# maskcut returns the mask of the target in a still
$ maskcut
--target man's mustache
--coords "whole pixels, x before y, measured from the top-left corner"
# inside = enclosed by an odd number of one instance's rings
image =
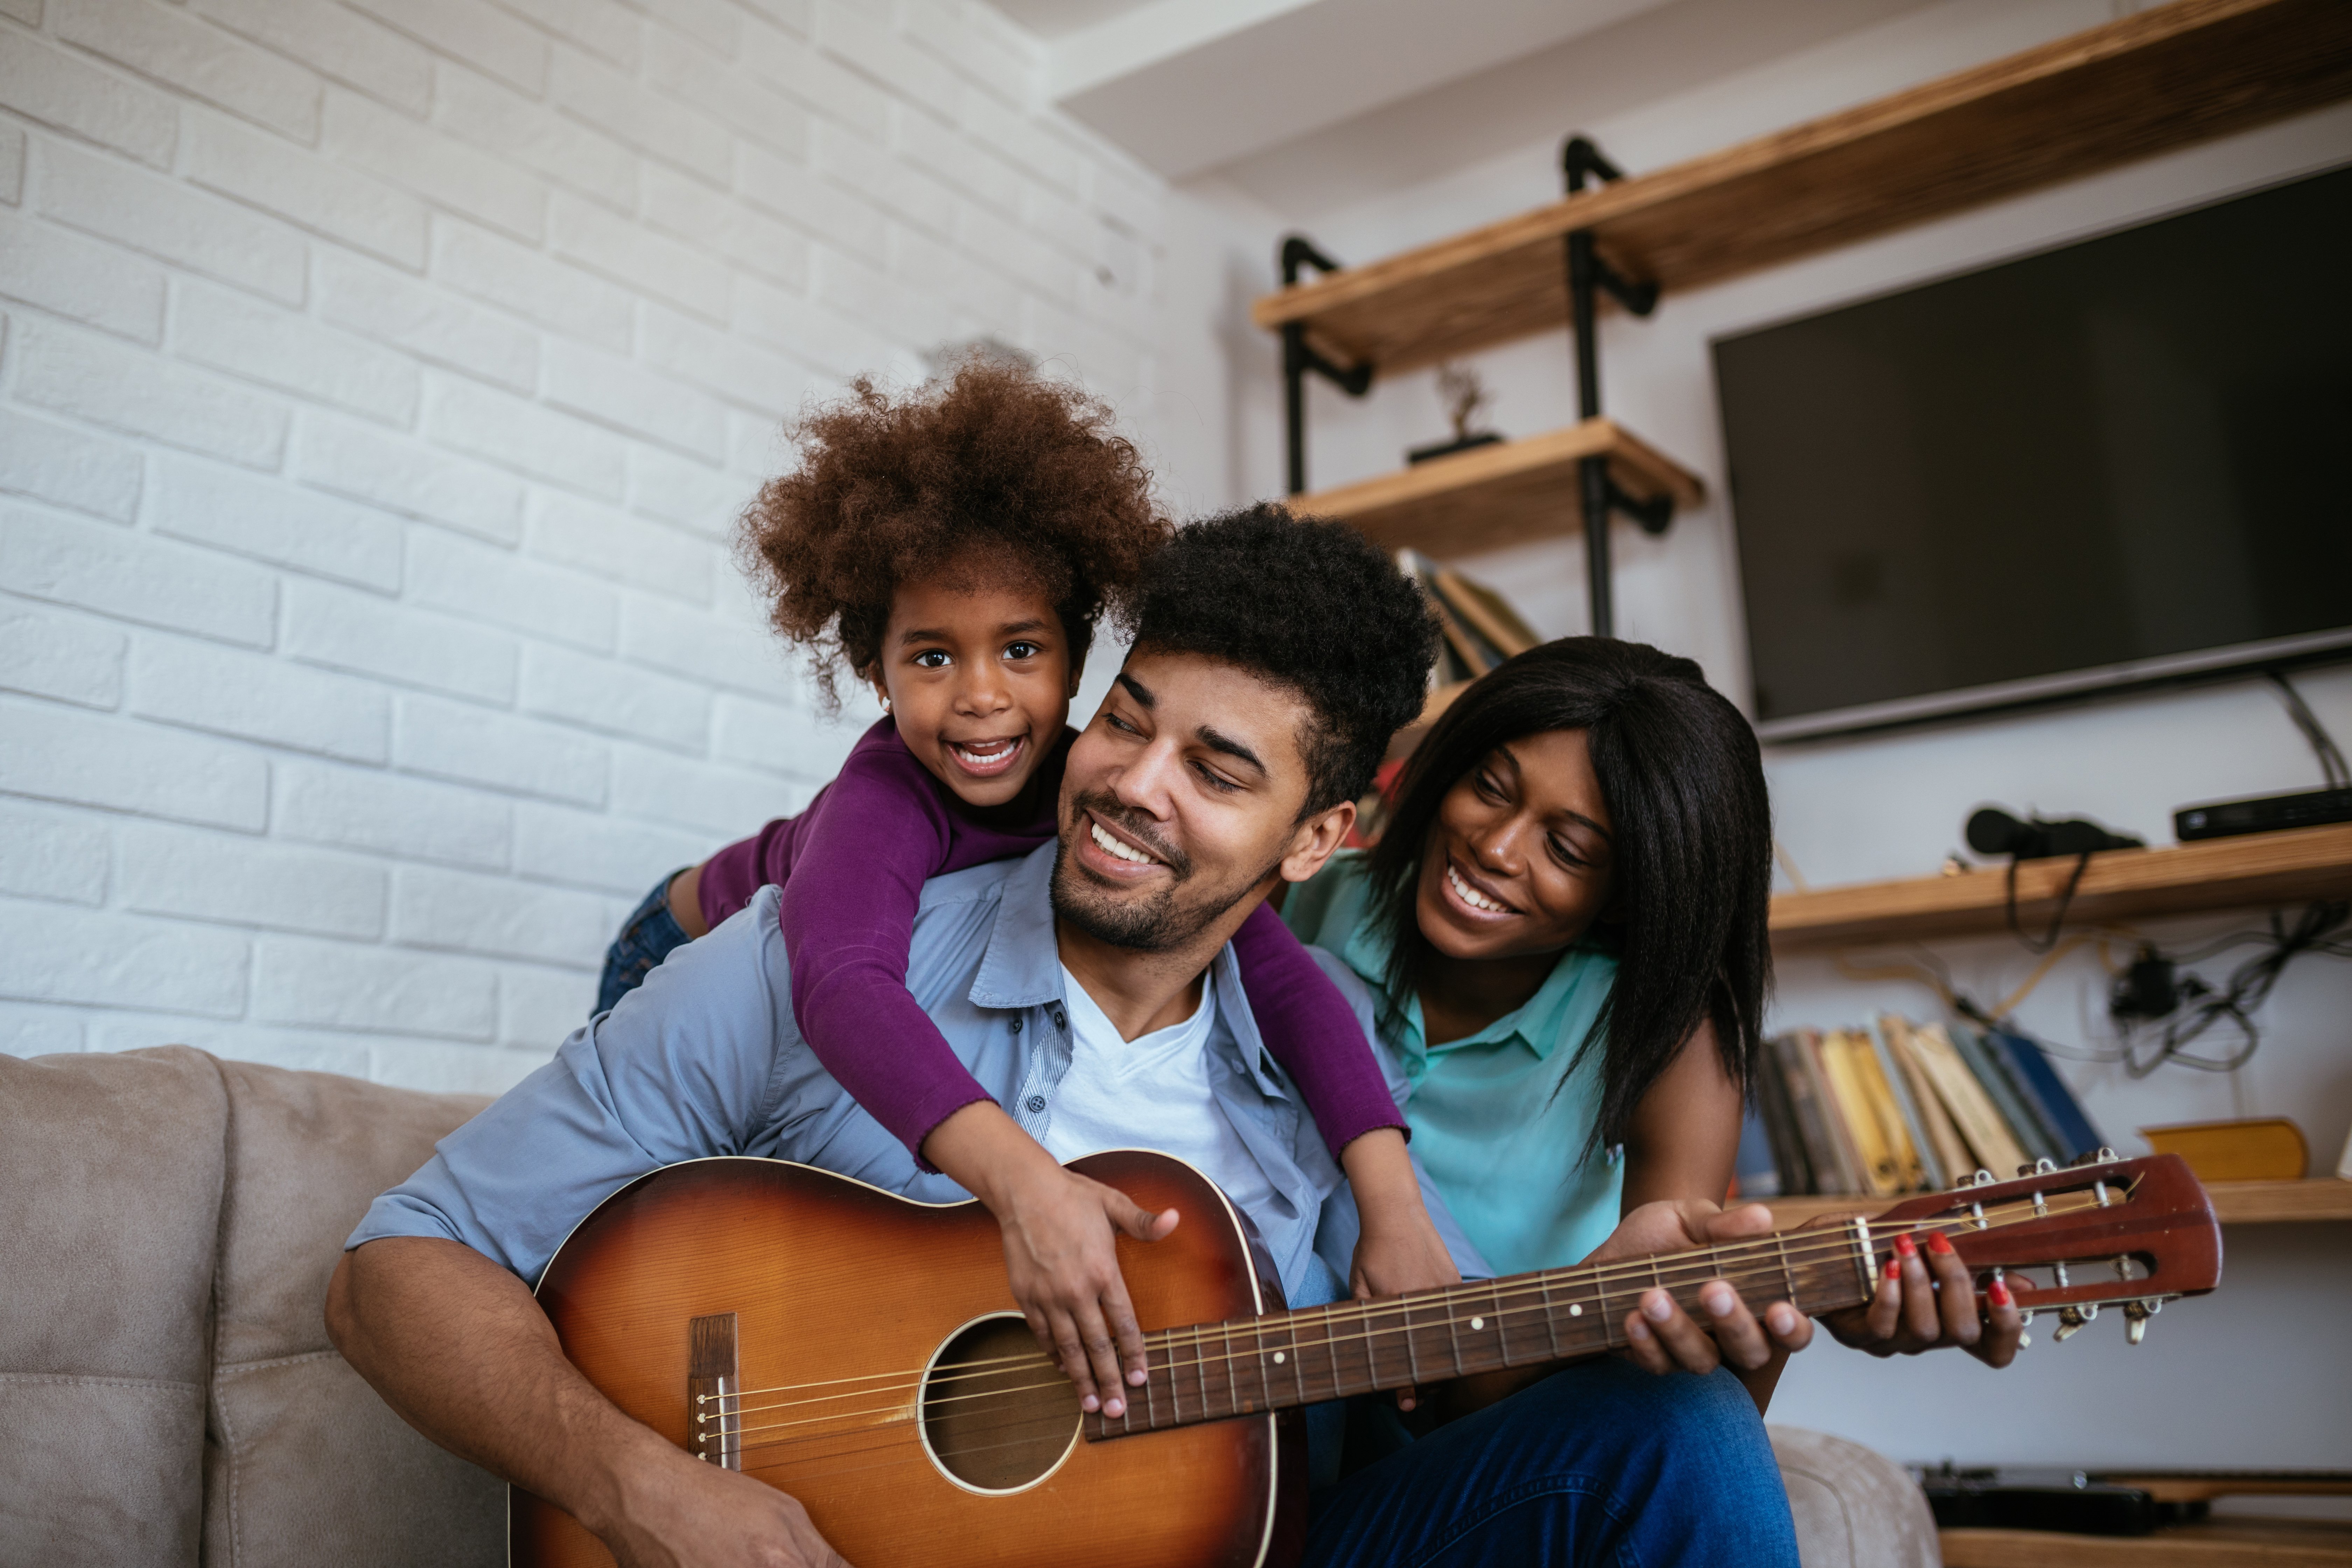
[[[1166,841],[1150,817],[1123,805],[1110,795],[1098,792],[1085,792],[1074,799],[1074,829],[1085,832],[1083,818],[1089,814],[1118,828],[1168,867],[1178,881],[1189,877],[1192,869],[1189,857]]]

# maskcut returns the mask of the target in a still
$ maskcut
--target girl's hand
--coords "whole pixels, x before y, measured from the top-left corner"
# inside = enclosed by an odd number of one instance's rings
[[[1391,1127],[1372,1130],[1352,1140],[1342,1152],[1342,1163],[1355,1196],[1361,1226],[1352,1258],[1349,1282],[1353,1299],[1363,1300],[1458,1283],[1462,1276],[1430,1217],[1401,1131]],[[1406,1411],[1416,1409],[1418,1391],[1410,1387],[1397,1391],[1398,1406]]]
[[[1361,1228],[1351,1263],[1350,1287],[1357,1300],[1458,1283],[1461,1277],[1451,1255],[1438,1235],[1427,1211],[1402,1131],[1391,1127],[1371,1130],[1350,1142],[1342,1152],[1342,1163],[1355,1195]]]
[[[1704,1321],[1693,1317],[1667,1290],[1645,1290],[1623,1322],[1629,1360],[1655,1374],[1683,1370],[1704,1373],[1727,1363],[1741,1374],[1762,1374],[1811,1342],[1811,1321],[1787,1301],[1771,1302],[1758,1315],[1727,1281],[1718,1279],[1703,1283],[1697,1294]],[[1586,1260],[1590,1264],[1696,1248],[1768,1234],[1772,1226],[1769,1211],[1758,1204],[1729,1210],[1697,1199],[1645,1203],[1626,1215],[1615,1232]]]
[[[1958,1345],[1995,1369],[2013,1361],[2022,1341],[2022,1316],[2007,1288],[1996,1279],[1988,1289],[1986,1308],[1979,1308],[1971,1274],[1941,1232],[1930,1232],[1924,1248],[1906,1234],[1897,1233],[1894,1245],[1897,1257],[1887,1265],[1872,1302],[1825,1316],[1822,1321],[1841,1343],[1880,1356],[1913,1354],[1942,1345]]]
[[[1145,1345],[1118,1263],[1114,1244],[1119,1232],[1146,1242],[1160,1240],[1175,1229],[1180,1215],[1174,1208],[1152,1215],[1113,1188],[1066,1169],[991,1100],[965,1105],[939,1124],[924,1141],[923,1151],[931,1163],[978,1197],[1000,1224],[1011,1292],[1044,1351],[1070,1376],[1085,1409],[1118,1416],[1125,1409],[1124,1388],[1147,1383]]]
[[[1080,1394],[1081,1408],[1118,1417],[1125,1409],[1123,1387],[1146,1382],[1146,1348],[1116,1258],[1115,1240],[1120,1231],[1140,1241],[1157,1241],[1174,1230],[1179,1215],[1173,1208],[1153,1215],[1115,1189],[1052,1163],[1031,1168],[1000,1186],[990,1206],[1000,1221],[1011,1291],[1042,1347],[1057,1360]]]

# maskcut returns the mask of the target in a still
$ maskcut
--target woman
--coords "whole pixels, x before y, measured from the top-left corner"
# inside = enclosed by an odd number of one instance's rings
[[[1769,805],[1753,731],[1692,661],[1615,639],[1569,637],[1505,662],[1458,698],[1412,754],[1377,847],[1343,855],[1290,894],[1284,914],[1302,938],[1340,956],[1380,995],[1380,1030],[1412,1079],[1412,1145],[1465,1229],[1499,1272],[1511,1273],[1727,1239],[1770,1229],[1760,1206],[1722,1213],[1758,1050],[1770,963],[1767,922],[1770,859]],[[1948,1249],[1909,1255],[1871,1304],[1824,1320],[1841,1341],[1885,1355],[1955,1342],[1997,1367],[2015,1355],[2021,1317],[1997,1283],[1989,1317],[1979,1317],[1967,1271]],[[1766,1308],[1761,1324],[1727,1287],[1703,1291],[1710,1334],[1658,1291],[1626,1323],[1632,1359],[1654,1372],[1730,1363],[1762,1409],[1787,1354],[1810,1340],[1810,1323],[1783,1302]],[[1461,1394],[1475,1405],[1503,1390],[1492,1385]]]

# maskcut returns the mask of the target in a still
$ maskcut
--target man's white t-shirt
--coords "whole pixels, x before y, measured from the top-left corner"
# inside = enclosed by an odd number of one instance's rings
[[[1214,1016],[1213,973],[1203,973],[1200,1005],[1185,1021],[1127,1041],[1077,979],[1063,968],[1072,1040],[1073,1060],[1056,1089],[1044,1145],[1060,1162],[1115,1147],[1153,1149],[1184,1160],[1215,1181],[1237,1207],[1247,1213],[1272,1200],[1272,1190],[1258,1161],[1234,1128],[1213,1089],[1209,1072],[1209,1048]]]

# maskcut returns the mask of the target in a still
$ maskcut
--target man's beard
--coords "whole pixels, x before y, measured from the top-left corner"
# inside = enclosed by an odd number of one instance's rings
[[[1263,881],[1272,867],[1232,888],[1224,897],[1196,887],[1199,902],[1179,898],[1197,871],[1191,859],[1165,845],[1153,826],[1108,795],[1088,794],[1074,801],[1070,826],[1058,841],[1050,889],[1052,908],[1058,918],[1108,945],[1138,952],[1162,952],[1184,947]],[[1075,861],[1074,836],[1089,832],[1089,814],[1122,828],[1152,849],[1171,873],[1168,882],[1149,897],[1117,895]]]

